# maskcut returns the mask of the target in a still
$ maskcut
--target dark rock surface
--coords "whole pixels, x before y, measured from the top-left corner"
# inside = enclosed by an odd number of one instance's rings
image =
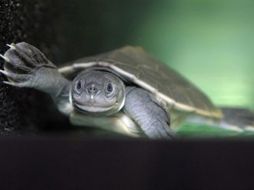
[[[49,7],[54,7],[56,8],[50,0],[43,0],[45,1],[35,0],[30,1],[28,0],[0,0],[0,53],[4,53],[7,48],[6,44],[14,42],[26,41],[37,46],[50,57],[52,57],[52,51],[56,46],[57,43],[56,38],[56,34],[52,23],[57,19],[54,12],[53,13]],[[51,121],[46,117],[52,108],[42,107],[42,102],[46,102],[51,101],[45,95],[29,89],[19,89],[7,86],[0,82],[0,131],[0,135],[16,134],[20,134],[20,131],[25,131],[33,129],[35,125],[46,125],[47,122]],[[3,60],[0,60],[0,66],[3,67]],[[0,77],[0,81],[4,79],[2,75]]]

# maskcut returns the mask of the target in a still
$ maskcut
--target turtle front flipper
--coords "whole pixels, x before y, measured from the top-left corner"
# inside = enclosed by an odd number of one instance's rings
[[[174,137],[174,132],[170,127],[170,120],[167,113],[166,112],[161,106],[154,102],[150,95],[147,91],[137,87],[127,87],[126,90],[126,97],[124,109],[124,112],[138,124],[146,136],[152,139],[173,139]]]
[[[70,112],[69,109],[70,105],[69,100],[69,94],[70,82],[61,75],[58,71],[56,66],[50,61],[46,57],[40,50],[33,46],[25,42],[20,43],[8,45],[10,48],[1,56],[5,61],[4,70],[0,70],[1,73],[5,75],[8,79],[8,81],[4,81],[4,83],[10,85],[18,87],[22,87],[33,88],[46,93],[49,94],[58,106],[59,110],[65,113]],[[68,107],[68,109],[65,108]]]

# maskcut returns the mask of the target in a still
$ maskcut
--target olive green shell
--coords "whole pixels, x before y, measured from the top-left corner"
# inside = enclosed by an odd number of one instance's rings
[[[222,116],[221,111],[216,107],[213,104],[205,94],[201,92],[198,88],[178,73],[166,65],[155,59],[145,52],[142,48],[138,47],[125,46],[121,48],[102,54],[77,60],[72,64],[66,66],[59,69],[60,72],[65,75],[76,75],[79,71],[93,67],[104,69],[114,72],[127,81],[135,84],[149,91],[153,94],[155,99],[169,111],[173,109],[183,112],[189,112],[208,117],[215,118],[221,118]]]

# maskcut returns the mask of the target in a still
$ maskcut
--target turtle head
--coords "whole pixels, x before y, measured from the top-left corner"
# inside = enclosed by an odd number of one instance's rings
[[[88,70],[82,72],[75,77],[72,84],[71,93],[71,99],[73,106],[79,110],[79,111],[84,112],[88,114],[103,115],[110,115],[115,113],[119,111],[123,107],[125,99],[125,88],[124,84],[120,78],[113,74],[109,72],[96,70]]]

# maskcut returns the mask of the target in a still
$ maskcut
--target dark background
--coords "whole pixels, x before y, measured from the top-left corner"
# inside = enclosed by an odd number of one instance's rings
[[[0,84],[0,189],[252,189],[254,172],[253,155],[254,145],[252,140],[209,140],[185,141],[177,140],[173,142],[134,140],[119,138],[85,137],[82,132],[55,133],[45,134],[43,129],[54,127],[64,128],[69,126],[68,119],[63,117],[57,112],[50,99],[44,94],[27,89],[17,89]],[[147,21],[152,23],[161,21],[147,15],[153,10],[160,12],[161,8],[168,13],[178,13],[178,18],[190,18],[188,14],[189,6],[183,6],[182,1],[178,4],[174,1],[150,1],[140,0],[136,1],[70,0],[59,1],[41,0],[0,0],[0,53],[4,53],[7,48],[4,44],[13,42],[26,41],[40,48],[55,64],[59,65],[77,58],[106,51],[127,44],[144,46],[159,56],[158,48],[148,43],[150,39],[154,43],[158,38],[151,38],[149,34],[159,25],[144,29],[145,33],[136,30]],[[206,13],[208,9],[214,11],[219,4],[199,5],[199,1],[193,1],[191,12]],[[165,32],[155,34],[159,38],[163,34],[167,33],[167,25],[162,21],[163,27],[159,30]],[[225,8],[230,3],[223,0]],[[185,7],[184,11],[179,12],[179,7]],[[170,42],[174,42],[176,38],[171,38]],[[197,29],[197,24],[192,27]],[[161,56],[166,62],[166,57]],[[187,20],[188,26],[192,26]],[[165,42],[160,38],[159,42]],[[136,37],[135,33],[140,33]],[[174,46],[178,47],[178,42]]]

